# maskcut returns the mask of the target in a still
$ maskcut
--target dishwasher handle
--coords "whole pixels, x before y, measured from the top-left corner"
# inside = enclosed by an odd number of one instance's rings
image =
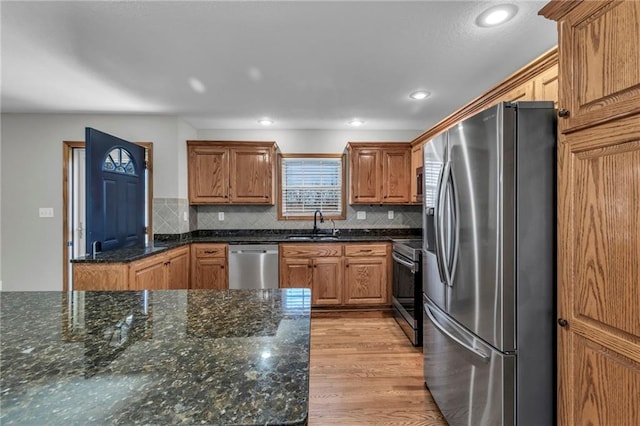
[[[232,244],[229,248],[229,253],[232,254],[278,254],[278,247],[276,246],[273,247],[269,246],[255,246],[253,247],[244,245],[242,246],[235,246],[235,248]]]

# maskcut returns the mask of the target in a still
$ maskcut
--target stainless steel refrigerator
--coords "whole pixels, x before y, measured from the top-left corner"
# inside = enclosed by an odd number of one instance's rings
[[[499,103],[459,123],[424,146],[423,333],[425,383],[450,425],[555,425],[555,168],[556,124],[553,102]]]

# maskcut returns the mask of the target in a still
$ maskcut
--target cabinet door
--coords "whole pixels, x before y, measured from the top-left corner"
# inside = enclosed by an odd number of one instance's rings
[[[180,247],[172,250],[168,253],[167,277],[168,281],[167,286],[170,289],[189,289],[189,246],[184,247]]]
[[[534,100],[534,85],[533,81],[527,81],[527,82],[517,87],[506,94],[501,100],[509,102],[524,101],[530,101]]]
[[[411,153],[409,148],[395,150],[385,149],[382,154],[382,174],[383,192],[382,203],[408,203],[410,200],[410,185],[409,174],[411,159]]]
[[[568,115],[559,117],[559,129],[563,132],[575,130],[640,112],[640,1],[619,1],[613,2],[584,2],[570,12],[559,24],[560,68],[561,92],[559,108],[568,110]]]
[[[130,267],[129,278],[129,290],[161,290],[168,289],[167,268],[167,259],[165,255],[157,255],[138,261],[132,263]]]
[[[553,101],[556,109],[558,105],[558,66],[554,65],[548,70],[542,73],[534,79],[534,93],[536,101]]]
[[[387,259],[382,257],[356,257],[345,259],[345,289],[344,304],[384,304],[388,303],[387,278]]]
[[[208,289],[223,290],[228,289],[228,280],[227,263],[226,258],[208,258],[196,258],[192,269],[191,289]]]
[[[418,203],[422,201],[422,199],[418,199],[417,190],[418,192],[418,180],[417,169],[423,166],[424,159],[423,158],[423,151],[424,143],[412,148],[411,155],[411,167],[410,172],[411,186],[410,184],[411,192],[411,202]]]
[[[559,149],[558,226],[558,317],[568,322],[558,329],[558,359],[559,401],[568,401],[559,405],[559,425],[596,424],[619,425],[640,425],[640,353],[640,172],[640,114],[561,136]]]
[[[326,258],[317,258],[313,260],[312,297],[312,306],[337,305],[342,304],[343,274],[342,259],[335,257],[328,257]]]
[[[378,149],[355,148],[351,150],[350,161],[350,204],[367,203],[381,203],[381,191],[382,189],[380,181],[381,177],[381,151]]]
[[[267,148],[231,148],[231,185],[230,190],[232,202],[250,204],[273,204],[273,167],[272,150]]]
[[[214,203],[229,203],[229,153],[228,149],[221,147],[188,146],[188,172],[189,200],[191,204]]]
[[[311,288],[312,278],[312,262],[310,259],[300,258],[291,258],[281,257],[280,262],[280,288]]]

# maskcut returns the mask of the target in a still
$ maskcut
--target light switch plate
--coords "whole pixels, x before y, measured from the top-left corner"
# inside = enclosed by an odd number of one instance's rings
[[[39,208],[39,217],[44,218],[49,218],[54,217],[54,212],[53,208]]]
[[[358,211],[357,214],[357,219],[360,220],[365,220],[366,218],[366,211]]]
[[[388,210],[388,219],[394,219],[394,211],[392,210]]]
[[[220,221],[224,221],[224,212],[218,212],[218,220]]]
[[[183,212],[183,219],[184,221],[188,221],[188,214],[187,212]]]

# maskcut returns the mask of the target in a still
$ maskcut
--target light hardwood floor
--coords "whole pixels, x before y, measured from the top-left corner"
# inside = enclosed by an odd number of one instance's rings
[[[421,348],[413,348],[393,318],[387,316],[359,317],[346,314],[341,316],[325,317],[312,317],[311,326],[309,425],[409,425],[438,426],[447,424],[424,385],[422,354]]]

